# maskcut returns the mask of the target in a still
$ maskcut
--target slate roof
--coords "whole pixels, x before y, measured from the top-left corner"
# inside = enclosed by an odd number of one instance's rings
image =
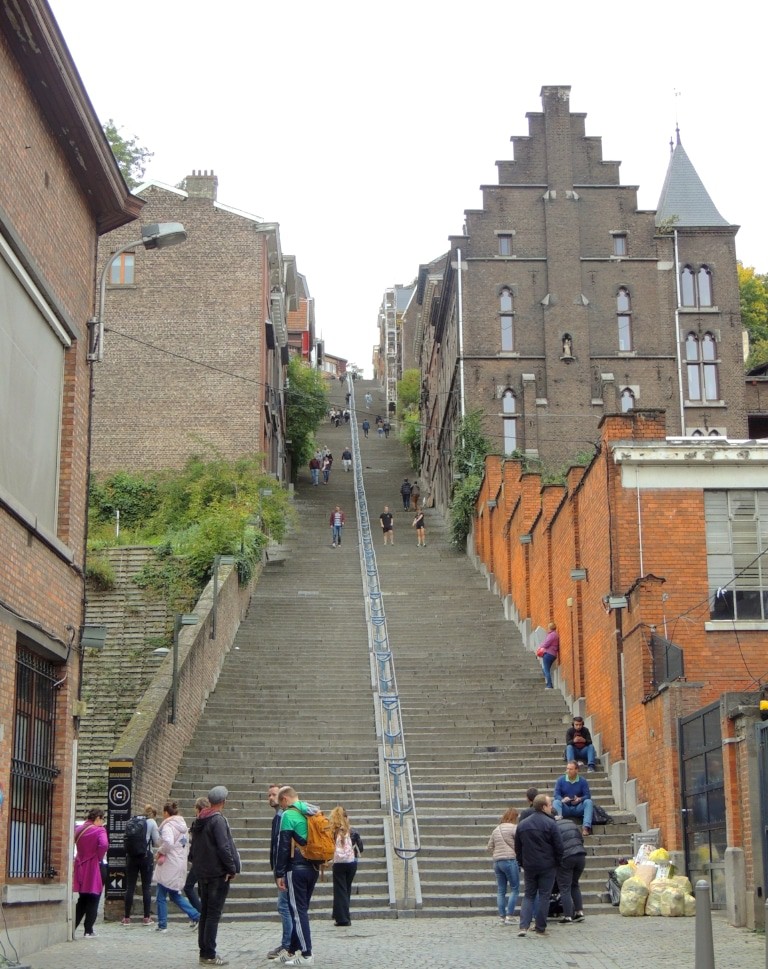
[[[682,145],[678,131],[676,144],[673,149],[657,209],[656,218],[657,227],[673,218],[676,227],[710,227],[729,226],[730,224],[718,211],[708,193]]]

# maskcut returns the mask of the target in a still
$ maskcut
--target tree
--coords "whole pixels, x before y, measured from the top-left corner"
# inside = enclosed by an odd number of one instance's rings
[[[749,336],[750,352],[747,362],[747,370],[768,360],[768,276],[758,274],[753,267],[744,267],[740,262],[737,266],[739,283],[742,323]]]
[[[420,371],[417,369],[406,369],[403,374],[397,385],[398,403],[403,414],[409,407],[418,407],[421,387],[421,382]]]
[[[114,120],[110,118],[103,126],[104,133],[127,185],[131,190],[141,184],[148,160],[152,158],[154,153],[150,151],[138,142],[138,137],[124,138]]]
[[[294,479],[299,468],[308,462],[314,450],[314,434],[327,413],[329,405],[325,381],[320,372],[312,368],[300,356],[292,356],[288,366],[286,393],[286,446],[292,458]]]

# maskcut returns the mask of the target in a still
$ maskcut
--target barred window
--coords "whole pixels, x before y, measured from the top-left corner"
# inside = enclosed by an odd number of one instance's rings
[[[10,806],[7,869],[9,878],[39,878],[52,877],[51,845],[54,783],[59,771],[54,764],[57,668],[20,644],[17,648],[13,748],[10,776]]]
[[[765,553],[768,548],[768,490],[746,491],[705,491],[705,509],[710,615],[711,619],[762,620],[768,619],[768,557]]]

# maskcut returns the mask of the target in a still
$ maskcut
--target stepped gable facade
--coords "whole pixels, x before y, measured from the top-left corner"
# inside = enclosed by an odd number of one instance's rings
[[[0,8],[0,170],[0,433],[0,661],[2,665],[0,752],[0,896],[6,944],[21,957],[68,937],[73,849],[73,753],[85,708],[80,696],[88,465],[88,423],[90,406],[87,322],[93,313],[98,235],[137,219],[143,204],[126,186],[46,0],[17,0]]]
[[[210,452],[229,458],[263,452],[265,468],[283,482],[288,477],[284,441],[283,373],[288,359],[287,312],[297,302],[295,289],[289,293],[278,225],[218,202],[218,178],[213,172],[199,171],[185,177],[181,188],[150,182],[135,190],[145,203],[145,222],[183,222],[189,236],[185,244],[159,254],[138,249],[117,259],[107,284],[105,353],[95,377],[93,468],[101,474],[123,469],[142,470],[182,467],[191,455]],[[100,263],[131,241],[130,228],[109,233],[100,243]],[[287,279],[295,284],[300,279],[294,271]]]
[[[455,427],[461,411],[483,410],[485,431],[495,453],[537,457],[547,468],[564,464],[580,451],[592,451],[602,416],[643,408],[665,408],[671,434],[746,436],[742,342],[735,246],[736,229],[717,211],[677,135],[657,211],[638,210],[636,186],[620,184],[619,162],[603,160],[600,138],[585,134],[585,114],[570,111],[570,87],[546,85],[541,92],[543,111],[528,113],[529,134],[513,137],[514,160],[497,162],[499,184],[482,186],[482,208],[467,210],[462,234],[450,237],[450,250],[440,270],[428,273],[416,297],[427,299],[416,330],[415,357],[424,375],[422,463],[439,505],[450,500]]]

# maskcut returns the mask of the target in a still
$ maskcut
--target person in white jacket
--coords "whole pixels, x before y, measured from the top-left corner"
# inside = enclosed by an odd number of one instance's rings
[[[192,926],[196,926],[200,918],[200,913],[187,899],[182,893],[187,875],[187,865],[189,850],[189,834],[185,819],[179,814],[176,802],[166,802],[163,809],[163,820],[159,827],[161,839],[156,862],[155,875],[157,883],[157,915],[158,921],[157,932],[167,932],[167,898],[171,899],[188,917]]]

